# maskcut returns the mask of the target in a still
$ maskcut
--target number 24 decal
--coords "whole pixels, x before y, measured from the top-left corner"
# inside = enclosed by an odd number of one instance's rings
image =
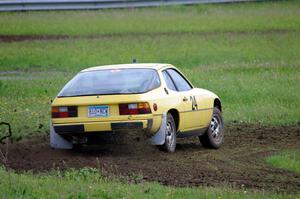
[[[190,96],[190,100],[192,101],[192,110],[198,110],[198,105],[197,104],[196,97],[194,96]]]

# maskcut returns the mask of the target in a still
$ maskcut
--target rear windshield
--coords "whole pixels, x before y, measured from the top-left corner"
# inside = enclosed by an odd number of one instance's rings
[[[143,93],[151,90],[160,86],[160,80],[156,70],[152,69],[114,69],[110,70],[103,70],[82,72],[77,74],[73,79],[68,82],[58,95],[58,97],[83,96],[90,95],[113,94],[126,94]]]

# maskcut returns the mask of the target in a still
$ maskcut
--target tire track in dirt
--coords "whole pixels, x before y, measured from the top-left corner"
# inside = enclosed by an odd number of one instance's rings
[[[292,126],[263,127],[244,124],[232,124],[226,127],[225,144],[218,150],[207,149],[203,148],[197,138],[179,139],[175,153],[171,154],[160,151],[155,147],[150,145],[143,139],[137,135],[126,136],[121,142],[116,142],[111,139],[108,141],[102,140],[99,147],[87,147],[79,152],[63,150],[56,150],[49,148],[49,137],[36,137],[9,145],[9,151],[8,166],[18,171],[31,170],[35,172],[44,172],[58,168],[63,170],[69,168],[94,167],[101,169],[104,176],[111,177],[118,177],[124,180],[132,182],[157,181],[165,185],[180,186],[200,186],[204,185],[213,186],[218,186],[227,185],[238,188],[248,188],[270,190],[278,192],[299,192],[300,188],[300,174],[287,171],[282,169],[278,169],[266,164],[264,160],[269,155],[286,150],[300,150],[300,125]]]
[[[228,35],[241,35],[262,34],[260,35],[278,34],[299,33],[299,30],[273,29],[268,30],[261,30],[239,31],[234,31],[212,32],[155,32],[143,32],[137,33],[139,32],[117,33],[106,34],[82,35],[0,35],[0,42],[4,42],[6,43],[13,42],[32,41],[41,40],[39,41],[48,40],[60,40],[83,39],[103,39],[119,37],[142,37],[146,36],[149,37],[172,36],[188,36],[192,35],[201,36],[205,36]]]

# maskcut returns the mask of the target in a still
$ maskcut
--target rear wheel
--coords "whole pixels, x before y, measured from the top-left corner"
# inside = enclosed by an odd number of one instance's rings
[[[167,115],[167,122],[165,131],[165,141],[164,145],[163,145],[159,147],[168,152],[174,152],[176,147],[176,128],[175,123],[173,117],[169,112]]]
[[[204,147],[217,149],[218,148],[223,144],[224,140],[224,125],[222,115],[220,110],[216,107],[214,107],[212,118],[212,119],[208,128],[204,135],[198,137],[201,143]]]

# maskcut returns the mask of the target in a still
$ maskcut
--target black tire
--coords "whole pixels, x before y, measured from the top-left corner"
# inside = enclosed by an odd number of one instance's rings
[[[167,152],[175,152],[176,146],[176,134],[177,132],[175,123],[173,117],[169,112],[167,115],[167,122],[165,131],[166,131],[165,143],[158,148],[162,149]]]
[[[209,126],[204,135],[198,137],[202,145],[207,148],[211,148],[218,149],[224,142],[224,125],[222,115],[220,110],[216,107],[214,107],[212,118],[211,122],[210,122]]]

